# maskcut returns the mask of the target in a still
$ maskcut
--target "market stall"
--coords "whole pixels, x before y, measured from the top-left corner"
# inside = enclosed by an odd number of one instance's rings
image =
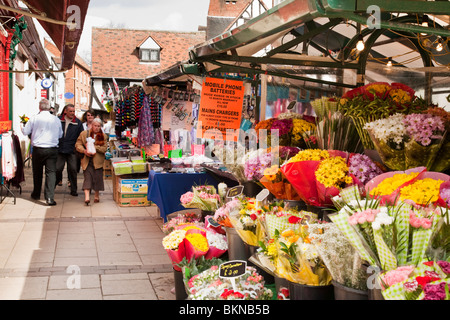
[[[448,299],[450,254],[446,237],[450,229],[449,213],[450,203],[449,114],[446,69],[449,64],[448,25],[439,15],[449,13],[449,4],[444,2],[374,1],[391,15],[381,15],[376,28],[372,28],[366,2],[350,1],[311,1],[287,0],[265,13],[234,29],[191,49],[190,59],[143,81],[143,88],[153,97],[164,97],[167,90],[179,90],[182,83],[196,84],[200,101],[192,128],[197,131],[191,137],[213,142],[207,146],[214,156],[215,169],[232,175],[240,185],[189,182],[186,169],[178,177],[171,173],[152,173],[150,197],[163,205],[174,205],[162,217],[181,208],[201,209],[205,214],[200,217],[188,211],[166,221],[163,227],[166,233],[162,244],[173,264],[177,295],[181,299],[377,300]],[[159,176],[175,186],[184,177],[187,182],[178,196],[160,190]],[[173,158],[170,164],[185,164],[180,149],[168,150]],[[434,21],[425,25],[427,14]]]

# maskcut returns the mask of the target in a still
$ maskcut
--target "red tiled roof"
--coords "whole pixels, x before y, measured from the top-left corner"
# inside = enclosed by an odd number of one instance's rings
[[[236,4],[229,3],[225,0],[210,0],[208,16],[223,17],[237,17],[242,11],[252,0],[236,0]]]
[[[104,78],[129,79],[142,79],[166,69],[180,61],[187,60],[189,48],[201,43],[205,42],[205,32],[184,32],[141,30],[92,28],[92,77]],[[150,35],[162,48],[160,55],[161,60],[159,64],[153,63],[140,63],[137,46],[149,37]]]

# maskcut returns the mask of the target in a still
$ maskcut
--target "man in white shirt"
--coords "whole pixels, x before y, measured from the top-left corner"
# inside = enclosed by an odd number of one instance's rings
[[[63,131],[61,125],[61,121],[54,115],[49,112],[51,108],[50,103],[47,99],[42,99],[39,104],[40,112],[29,120],[22,129],[24,135],[31,135],[32,151],[32,157],[33,179],[34,187],[31,196],[34,200],[39,200],[42,188],[43,172],[45,166],[45,181],[44,194],[47,205],[56,205],[54,198],[54,193],[56,181],[56,162],[58,154],[58,149],[59,139],[63,136]]]

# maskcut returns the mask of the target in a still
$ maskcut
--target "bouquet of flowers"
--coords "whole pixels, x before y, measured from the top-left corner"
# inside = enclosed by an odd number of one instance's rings
[[[396,83],[376,82],[350,90],[340,99],[338,109],[343,115],[352,119],[362,141],[364,148],[370,150],[374,149],[374,145],[368,133],[364,128],[365,124],[379,119],[386,118],[396,113],[406,114],[423,112],[428,106],[424,99],[417,97],[413,89],[401,83]]]
[[[219,266],[212,266],[211,268],[196,275],[191,278],[188,283],[189,297],[190,300],[270,300],[272,297],[272,291],[264,287],[264,280],[262,276],[258,274],[255,268],[248,266],[246,268],[246,273],[236,279],[234,287],[229,278],[221,278],[219,275]]]
[[[423,261],[417,266],[403,266],[384,273],[379,276],[382,284],[382,291],[383,297],[387,300],[450,300],[449,288],[450,284],[450,262],[441,260],[437,261]]]
[[[328,270],[320,257],[315,245],[311,244],[311,239],[315,236],[324,232],[321,224],[309,224],[301,226],[298,232],[291,229],[287,229],[279,234],[279,248],[277,268],[277,273],[281,276],[292,282],[297,283],[314,286],[323,286],[331,284],[332,278]]]
[[[265,169],[271,166],[272,162],[272,154],[260,149],[249,153],[246,157],[246,160],[244,166],[244,174],[248,181],[258,181],[262,178],[264,174],[263,174]]]
[[[180,199],[181,205],[186,208],[197,208],[206,211],[213,211],[217,209],[220,205],[221,198],[217,192],[215,187],[211,185],[204,185],[200,186],[193,186],[192,190],[182,195]]]
[[[24,126],[29,120],[29,116],[28,118],[25,114],[21,116],[19,116],[20,120],[20,121]]]
[[[364,127],[368,131],[371,138],[377,151],[385,165],[394,170],[403,170],[425,165],[430,170],[441,147],[445,133],[445,128],[444,123],[441,117],[423,113],[406,115],[398,113],[386,118],[377,120],[366,124]]]
[[[233,226],[229,218],[231,214],[232,215],[236,215],[236,212],[238,212],[243,208],[243,204],[239,198],[236,198],[226,203],[218,209],[215,211],[214,218],[219,224],[225,227],[227,227],[232,228]]]
[[[163,224],[162,229],[163,233],[167,235],[173,231],[181,225],[188,224],[198,224],[198,226],[202,226],[204,224],[200,222],[201,218],[197,213],[193,212],[185,212],[179,214],[175,217],[171,219],[167,222]]]
[[[348,239],[359,253],[362,258],[372,266],[377,266],[383,270],[388,271],[407,264],[416,265],[422,260],[433,236],[440,227],[443,222],[440,209],[431,205],[427,206],[419,206],[406,202],[400,202],[393,205],[382,205],[379,200],[367,198],[363,200],[355,193],[355,198],[345,205],[335,214],[328,216]]]
[[[450,180],[450,176],[436,172],[429,172],[423,167],[418,167],[403,172],[401,171],[388,172],[380,175],[374,178],[366,184],[365,188],[367,193],[372,197],[380,199],[382,203],[387,203],[394,204],[399,201],[403,201],[408,200],[420,205],[435,204],[439,203],[441,189],[441,185]]]
[[[312,225],[314,237],[310,237],[311,241],[331,275],[334,281],[344,286],[363,291],[367,289],[367,276],[363,270],[361,257],[345,236],[334,223],[324,223],[320,225],[316,224]],[[318,232],[318,230],[323,230],[323,232]]]
[[[267,138],[268,146],[271,146],[271,135],[276,132],[271,130],[277,130],[279,139],[278,138],[279,146],[289,146],[302,148],[306,147],[305,136],[311,135],[314,131],[315,127],[314,119],[304,116],[299,115],[298,117],[291,116],[289,117],[286,116],[264,120],[259,122],[255,127],[258,137],[260,137],[260,130],[267,130]]]
[[[331,198],[339,194],[340,189],[349,184],[353,184],[346,161],[348,155],[344,152],[313,149],[307,149],[300,152],[281,167],[281,171],[296,190],[302,200],[309,205],[323,207],[332,205]]]
[[[278,164],[274,164],[270,167],[264,169],[263,176],[259,179],[260,183],[270,191],[277,199],[290,200],[300,200],[300,198],[296,191],[283,174],[280,168],[281,165],[293,156],[299,152],[299,148],[287,147],[280,147],[276,149],[272,148],[273,152],[278,155]]]
[[[374,162],[367,156],[362,154],[350,154],[348,165],[349,167],[349,173],[356,182],[358,186],[364,188],[364,185],[377,176],[382,174],[383,170]]]
[[[242,202],[242,208],[238,211],[231,211],[229,214],[229,219],[232,225],[236,230],[242,240],[249,245],[253,246],[257,246],[260,240],[263,239],[264,235],[265,234],[261,216],[264,215],[264,211],[260,208],[256,206],[256,201],[253,199],[249,199],[245,198],[241,200]]]
[[[223,235],[217,233],[213,230],[205,228],[197,224],[181,224],[163,238],[162,243],[172,262],[174,269],[181,271],[178,265],[183,259],[190,260],[199,258],[203,256],[207,259],[217,258],[224,254],[227,250],[227,243]]]

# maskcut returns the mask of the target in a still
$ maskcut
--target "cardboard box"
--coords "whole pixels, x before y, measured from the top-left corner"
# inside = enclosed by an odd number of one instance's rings
[[[147,200],[147,194],[139,193],[134,193],[130,194],[117,192],[117,198],[116,202],[120,205],[118,206],[127,207],[135,207],[150,206],[151,202]]]
[[[148,190],[148,178],[144,179],[121,179],[123,178],[119,179],[119,186],[118,191],[122,193],[139,193],[143,194],[143,193],[147,194]]]

